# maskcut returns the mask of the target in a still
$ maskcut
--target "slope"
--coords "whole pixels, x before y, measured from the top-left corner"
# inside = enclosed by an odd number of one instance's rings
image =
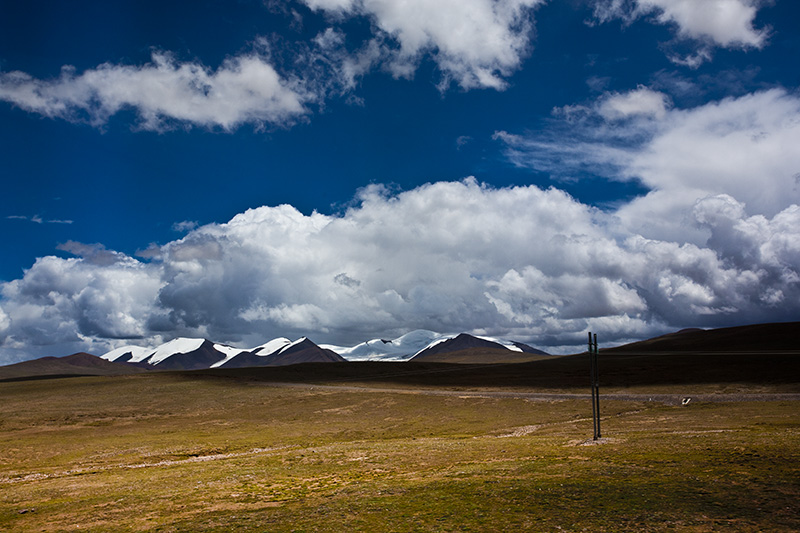
[[[101,376],[124,375],[145,372],[145,370],[131,365],[106,361],[96,356],[82,352],[62,357],[45,357],[37,359],[0,367],[0,381],[14,380],[34,377],[79,376],[94,375]]]
[[[512,348],[494,341],[462,333],[454,338],[433,344],[415,355],[411,360],[416,361],[478,364],[483,363],[513,363],[537,360],[546,353],[520,343],[514,343]]]
[[[705,330],[699,329],[687,329],[643,341],[636,342],[613,348],[603,349],[602,353],[644,353],[667,352],[724,352],[731,353],[740,352],[795,351],[800,350],[800,322],[790,322],[786,323],[770,323]]]

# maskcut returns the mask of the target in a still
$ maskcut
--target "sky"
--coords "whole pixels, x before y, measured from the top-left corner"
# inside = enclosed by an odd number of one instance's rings
[[[800,4],[789,0],[360,0],[50,1],[0,2],[0,364],[83,351],[99,354],[124,345],[154,346],[183,335],[249,348],[281,335],[343,346],[420,329],[511,338],[557,354],[581,351],[588,330],[606,347],[686,328],[800,320]]]

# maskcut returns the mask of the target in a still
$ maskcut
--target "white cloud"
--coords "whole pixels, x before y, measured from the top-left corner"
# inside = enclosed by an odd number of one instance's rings
[[[762,46],[766,38],[765,32],[754,29],[753,23],[757,13],[757,4],[752,0],[714,0],[710,1],[684,0],[637,0],[638,8],[644,12],[656,11],[657,20],[664,24],[677,24],[681,35],[695,39],[710,38],[715,43],[724,47],[743,46],[758,47]]]
[[[88,121],[95,125],[105,124],[109,117],[126,108],[134,109],[138,115],[143,129],[161,130],[174,122],[230,130],[247,122],[258,127],[291,123],[307,113],[306,104],[316,99],[298,81],[283,78],[265,58],[255,53],[229,58],[215,72],[197,62],[179,62],[169,54],[157,52],[152,54],[152,62],[141,66],[104,64],[79,74],[69,67],[64,68],[59,78],[51,80],[40,80],[20,71],[0,73],[0,99],[13,103],[23,109],[49,117]]]
[[[324,32],[317,35],[314,40],[316,48],[309,52],[310,64],[315,65],[324,64],[327,70],[317,74],[317,78],[324,81],[320,82],[320,93],[335,89],[344,94],[350,93],[356,88],[360,79],[382,61],[386,59],[387,51],[382,45],[379,39],[371,39],[358,50],[354,52],[349,51],[345,45],[346,37],[344,33],[336,29],[328,27]],[[350,94],[351,99],[356,97]]]
[[[41,80],[21,71],[0,72],[0,99],[46,117],[86,122],[100,127],[121,110],[131,109],[139,116],[139,128],[158,131],[178,126],[197,126],[231,131],[246,123],[258,128],[290,125],[310,114],[309,105],[322,104],[330,94],[347,94],[353,103],[361,101],[352,93],[361,77],[379,65],[398,77],[411,77],[424,56],[430,54],[442,75],[440,90],[448,87],[454,81],[463,88],[505,88],[505,78],[517,69],[530,49],[532,30],[531,10],[544,0],[451,0],[432,2],[421,0],[398,2],[387,0],[305,0],[309,7],[339,18],[367,17],[374,23],[375,35],[354,51],[347,49],[343,31],[330,26],[308,44],[296,43],[289,46],[294,74],[280,74],[266,52],[269,47],[265,38],[256,39],[256,51],[228,58],[215,70],[197,61],[180,61],[168,52],[154,52],[150,62],[142,65],[103,64],[78,74],[73,67],[65,66],[57,78]]]
[[[0,344],[5,340],[5,333],[9,328],[11,323],[9,317],[0,306]]]
[[[746,205],[747,212],[771,217],[800,201],[797,173],[800,168],[800,154],[794,147],[800,135],[800,98],[779,88],[709,103],[690,109],[663,109],[658,105],[652,107],[657,113],[609,112],[609,101],[641,102],[628,96],[650,90],[640,88],[627,95],[606,95],[593,106],[583,106],[569,114],[562,112],[541,132],[525,136],[499,131],[494,137],[506,144],[508,157],[516,164],[559,175],[573,176],[590,173],[616,180],[636,179],[652,191],[620,207],[616,214],[631,230],[652,238],[702,244],[708,235],[696,225],[692,212],[696,202],[710,196],[727,194]]]
[[[172,229],[177,232],[182,233],[193,230],[199,226],[199,223],[196,221],[180,221],[182,222],[177,222],[172,225]]]
[[[39,224],[47,223],[50,224],[71,224],[74,222],[72,220],[50,219],[43,219],[40,215],[35,215],[31,217],[20,215],[10,215],[5,218],[11,220],[27,220]]]
[[[73,67],[65,66],[55,79],[38,79],[22,71],[0,72],[0,99],[47,117],[86,122],[101,127],[116,113],[129,108],[137,113],[141,129],[158,131],[178,126],[197,126],[231,131],[246,123],[258,128],[290,125],[310,114],[309,105],[321,104],[332,94],[348,95],[351,102],[361,101],[352,93],[361,78],[379,65],[398,77],[412,77],[423,56],[431,55],[442,75],[440,89],[444,90],[454,81],[463,88],[505,88],[505,78],[515,71],[529,51],[532,32],[531,10],[544,0],[451,0],[432,2],[421,0],[398,2],[387,0],[357,0],[351,1],[307,0],[308,6],[342,20],[349,17],[368,17],[374,24],[375,34],[354,51],[347,48],[343,31],[330,26],[308,44],[296,43],[289,46],[294,74],[280,74],[266,52],[269,47],[265,38],[256,39],[256,51],[228,58],[215,70],[197,61],[181,62],[168,52],[153,52],[151,61],[141,66],[106,63],[78,74]]]
[[[353,16],[365,16],[371,18],[379,32],[378,39],[396,42],[398,47],[383,46],[383,55],[389,57],[389,69],[397,77],[411,77],[422,55],[429,52],[443,74],[442,88],[447,87],[452,79],[464,89],[481,88],[503,89],[506,85],[505,78],[518,68],[523,58],[529,52],[532,27],[530,11],[541,4],[543,0],[441,0],[434,2],[423,0],[398,1],[388,0],[302,0],[312,9],[321,10],[338,17]]]
[[[466,135],[462,135],[457,138],[455,142],[457,150],[458,149],[459,150],[473,141],[473,137]]]
[[[639,115],[650,116],[660,119],[664,118],[670,105],[669,96],[645,87],[641,86],[634,90],[624,94],[613,93],[606,96],[599,104],[598,113],[606,119],[615,119],[626,118]]]
[[[95,261],[90,257],[65,259],[50,256],[38,259],[21,279],[5,283],[0,286],[5,317],[5,327],[0,337],[4,337],[0,351],[0,359],[10,363],[14,355],[63,355],[82,350],[95,350],[109,345],[109,339],[131,339],[150,335],[145,326],[149,315],[156,309],[155,302],[161,283],[158,269],[140,263],[121,254],[116,254],[118,260],[112,263],[105,261]]]
[[[328,11],[345,13],[353,9],[356,0],[303,0],[310,8],[316,10],[320,9]]]
[[[140,337],[137,343],[153,343],[178,335],[202,336],[247,347],[275,337],[309,335],[318,342],[351,343],[419,328],[448,332],[468,331],[515,337],[542,346],[580,347],[587,330],[602,330],[605,343],[656,334],[680,327],[782,319],[800,310],[800,208],[791,205],[772,216],[748,215],[743,204],[730,196],[716,195],[694,203],[689,216],[706,234],[705,242],[691,243],[648,238],[626,226],[618,216],[584,205],[557,189],[542,190],[534,186],[494,189],[470,179],[460,182],[439,182],[394,195],[377,185],[360,191],[359,204],[340,216],[304,215],[289,205],[251,209],[224,224],[207,224],[162,247],[159,259],[146,264],[96,245],[69,243],[63,247],[81,256],[69,259],[42,257],[20,279],[2,285],[3,354],[21,345],[53,352],[64,345],[98,352]]]
[[[694,68],[711,59],[711,51],[714,46],[730,48],[761,48],[765,44],[768,37],[768,30],[754,28],[754,23],[760,3],[760,0],[597,0],[594,6],[594,13],[597,20],[604,23],[617,18],[629,23],[641,17],[651,16],[655,22],[676,27],[678,38],[695,42],[697,47],[692,53],[684,55],[670,53],[670,59],[676,63]]]
[[[669,219],[678,222],[686,218],[694,202],[708,196],[725,193],[746,205],[748,212],[771,217],[795,203],[800,203],[800,188],[795,177],[800,166],[800,154],[793,148],[800,137],[800,99],[778,88],[737,98],[731,98],[686,110],[673,110],[658,126],[658,131],[650,141],[634,149],[625,165],[625,174],[640,178],[654,192],[630,203],[618,213],[633,226],[645,226],[656,212],[656,218],[665,230],[671,226],[675,232],[682,231],[679,224],[669,224]]]

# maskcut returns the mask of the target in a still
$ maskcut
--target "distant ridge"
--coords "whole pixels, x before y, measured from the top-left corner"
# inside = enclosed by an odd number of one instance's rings
[[[106,376],[131,374],[145,372],[145,370],[127,364],[107,361],[87,353],[82,352],[62,357],[45,357],[37,359],[0,367],[0,381],[6,381],[34,377],[57,376]]]
[[[727,353],[761,351],[766,352],[800,351],[800,322],[788,322],[786,323],[771,323],[723,328],[707,330],[692,328],[683,330],[646,340],[601,350],[604,353],[643,353],[666,352],[714,352]]]

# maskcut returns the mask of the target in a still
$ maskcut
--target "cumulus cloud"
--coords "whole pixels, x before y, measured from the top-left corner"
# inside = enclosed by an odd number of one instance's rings
[[[693,205],[703,198],[725,193],[745,204],[749,213],[772,217],[799,200],[797,171],[800,167],[800,155],[793,147],[800,136],[800,98],[781,89],[772,89],[735,98],[729,98],[687,109],[653,107],[657,113],[630,113],[608,112],[608,103],[617,100],[630,101],[627,95],[602,96],[596,104],[559,112],[542,132],[526,135],[498,132],[494,137],[505,144],[508,157],[516,164],[551,173],[574,176],[589,173],[617,180],[637,179],[651,192],[621,207],[616,214],[633,230],[652,238],[703,243],[708,231],[699,231],[692,214]],[[640,88],[629,94],[641,94],[645,89]]]
[[[514,337],[556,351],[579,350],[587,330],[603,331],[604,342],[620,342],[682,327],[777,319],[800,312],[800,209],[794,204],[770,216],[748,214],[745,204],[728,195],[714,195],[694,203],[690,216],[708,234],[704,242],[693,243],[647,238],[625,226],[618,216],[584,205],[562,191],[531,186],[496,189],[470,179],[460,182],[437,182],[393,195],[378,185],[360,191],[356,205],[340,216],[304,215],[291,206],[261,207],[243,212],[226,223],[205,225],[162,247],[160,258],[147,264],[94,245],[65,244],[79,258],[42,257],[19,279],[2,285],[2,351],[8,355],[18,346],[79,346],[98,352],[132,341],[149,345],[177,335],[203,336],[248,347],[278,336],[311,335],[317,342],[352,343],[422,328],[445,332],[470,332]]]
[[[769,33],[764,29],[755,29],[754,22],[760,2],[756,0],[720,0],[708,1],[686,0],[599,0],[594,7],[595,17],[601,22],[607,22],[614,19],[621,19],[628,23],[640,17],[649,17],[657,23],[674,26],[680,39],[689,39],[699,44],[692,53],[684,55],[670,53],[672,61],[694,68],[711,58],[711,47],[716,46],[731,48],[761,48],[765,43]]]
[[[10,326],[10,319],[0,306],[0,343],[5,342],[5,333]]]
[[[750,0],[717,0],[713,2],[699,2],[692,0],[638,0],[639,9],[643,11],[656,11],[658,22],[677,24],[680,34],[694,39],[709,38],[719,45],[726,47],[736,46],[759,47],[763,45],[766,35],[764,31],[754,29],[753,23],[757,13],[756,1]]]
[[[38,259],[30,269],[26,270],[24,278],[1,284],[0,291],[4,320],[0,320],[5,327],[0,333],[0,338],[4,337],[0,354],[6,362],[28,355],[63,355],[81,350],[91,350],[108,345],[109,339],[135,339],[150,335],[145,328],[146,319],[156,308],[154,304],[161,284],[157,269],[138,262],[121,254],[116,254],[117,262],[95,261],[90,257],[63,259],[51,256]]]
[[[411,77],[423,54],[430,54],[444,76],[439,87],[445,88],[453,81],[464,89],[481,88],[503,89],[506,84],[504,78],[516,70],[529,50],[532,30],[531,10],[544,2],[540,0],[444,0],[435,2],[416,0],[400,2],[388,0],[302,0],[313,10],[322,11],[339,18],[358,16],[370,17],[379,33],[367,49],[369,54],[350,64],[350,68],[363,67],[379,53],[387,58],[389,70],[397,77]]]
[[[231,130],[246,122],[260,128],[266,125],[286,125],[308,113],[307,104],[316,99],[296,80],[282,77],[264,56],[255,53],[229,58],[215,71],[197,62],[180,62],[168,53],[154,52],[150,63],[143,65],[117,65],[106,63],[78,74],[70,67],[65,67],[58,78],[49,80],[37,79],[24,72],[16,71],[0,73],[0,99],[14,104],[23,109],[49,117],[73,120],[85,120],[94,125],[102,125],[113,115],[124,109],[134,109],[139,116],[141,129],[160,130],[176,123]]]

